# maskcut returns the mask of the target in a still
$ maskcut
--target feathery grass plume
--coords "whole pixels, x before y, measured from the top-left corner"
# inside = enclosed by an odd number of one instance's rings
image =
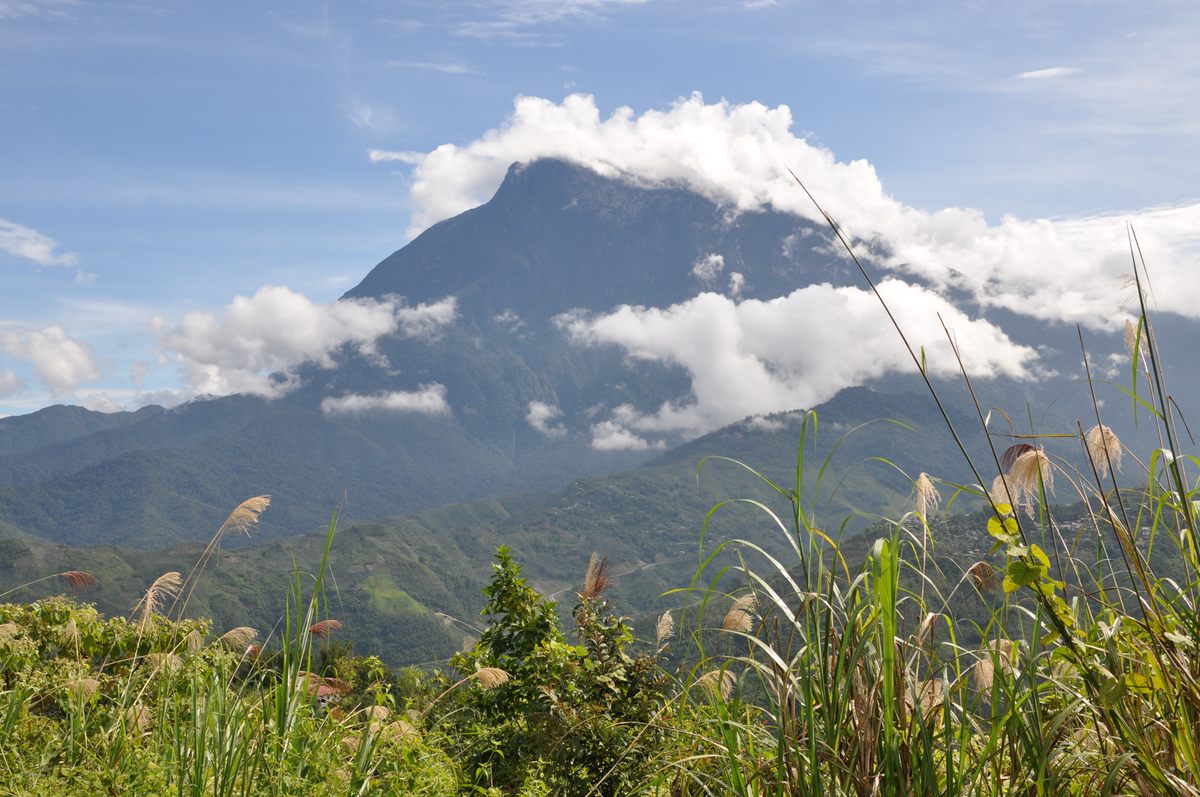
[[[474,650],[479,641],[476,637],[469,635],[464,635],[462,643],[462,652],[469,652]]]
[[[1123,446],[1117,436],[1109,426],[1098,424],[1090,429],[1085,436],[1086,449],[1089,457],[1095,466],[1101,479],[1107,476],[1110,461],[1114,469],[1119,470],[1124,451]]]
[[[58,574],[67,582],[71,589],[77,592],[82,592],[93,588],[99,585],[99,579],[90,573],[83,571],[71,570]]]
[[[251,661],[255,661],[262,655],[262,646],[259,644],[250,644],[245,651],[245,657]]]
[[[245,500],[233,510],[221,527],[222,531],[235,530],[249,537],[253,527],[258,523],[260,514],[269,507],[271,500],[270,495],[259,495]]]
[[[758,597],[753,593],[748,593],[736,599],[731,606],[731,610],[740,610],[748,613],[752,613],[756,611],[758,604]]]
[[[998,573],[995,567],[985,561],[977,561],[968,569],[967,573],[975,587],[980,593],[985,593],[989,592],[995,588],[998,582]]]
[[[727,701],[732,695],[737,683],[737,676],[731,670],[713,670],[705,673],[696,680],[695,685],[715,697],[719,696]]]
[[[1009,447],[1004,452],[1001,458],[1001,467],[1002,473],[1009,473],[1017,459],[1026,453],[1035,450],[1035,446],[1025,443],[1020,443]]]
[[[147,654],[145,658],[154,671],[169,674],[173,674],[179,671],[183,665],[183,661],[178,655],[168,652],[157,652]]]
[[[1019,642],[1007,639],[999,639],[993,641],[990,646],[992,650],[996,652],[996,659],[999,663],[1003,671],[1010,674],[1015,673],[1017,661],[1020,649]]]
[[[733,608],[727,612],[723,620],[722,627],[723,631],[734,631],[743,633],[747,633],[753,628],[753,617],[749,612],[737,608]]]
[[[151,585],[137,606],[135,606],[135,611],[139,611],[139,624],[143,627],[149,624],[152,615],[160,610],[164,601],[177,595],[183,583],[181,574],[175,570],[160,575]]]
[[[921,708],[923,714],[929,714],[935,711],[943,704],[945,697],[945,684],[941,679],[935,678],[921,683],[915,691],[910,687],[906,687],[905,699],[910,710],[918,706]]]
[[[75,617],[71,617],[67,622],[60,630],[58,636],[59,644],[64,647],[68,646],[78,648],[81,637],[79,629]]]
[[[994,666],[990,657],[982,657],[975,664],[972,669],[972,681],[977,691],[984,692],[990,691],[994,682]]]
[[[64,686],[68,692],[73,698],[78,699],[90,698],[98,693],[100,685],[98,679],[91,677],[81,677],[66,682]]]
[[[913,499],[914,509],[923,519],[927,519],[927,512],[933,512],[939,508],[941,497],[931,477],[923,471],[914,484]]]
[[[218,643],[230,650],[244,651],[258,635],[257,629],[246,626],[232,628],[217,639]]]
[[[482,688],[489,691],[497,688],[505,684],[510,680],[510,676],[508,672],[498,667],[485,667],[478,670],[474,675],[475,678]]]
[[[203,645],[204,638],[202,634],[197,630],[194,629],[186,635],[185,640],[186,647],[189,652],[197,652]]]
[[[1145,362],[1149,357],[1147,342],[1144,335],[1140,335],[1140,321],[1136,322],[1127,319],[1124,326],[1124,341],[1127,351],[1131,357],[1137,352],[1138,359]]]
[[[360,746],[360,740],[358,736],[352,735],[348,735],[342,738],[341,743],[353,753],[357,753]]]
[[[1039,480],[1047,495],[1054,495],[1054,478],[1050,460],[1042,449],[1031,448],[1017,457],[1009,470],[1008,477],[1010,492],[1015,490],[1021,503],[1028,513],[1032,513],[1033,502],[1039,497]]]
[[[387,720],[390,716],[391,712],[388,707],[381,705],[373,705],[364,708],[364,718],[368,721],[382,721]]]
[[[0,624],[0,643],[5,642],[16,636],[19,631],[19,626],[14,622],[11,621]]]
[[[585,575],[583,590],[577,594],[583,600],[593,600],[605,591],[612,583],[611,570],[607,557],[603,557],[596,552],[592,552]]]
[[[335,619],[328,619],[317,622],[310,626],[309,630],[312,636],[323,640],[329,637],[333,633],[343,628],[343,623]]]
[[[994,505],[1006,505],[1011,507],[1015,505],[1011,494],[1008,488],[1006,480],[1002,474],[994,478],[988,493]]]
[[[656,624],[656,647],[662,648],[665,641],[670,639],[674,633],[675,625],[674,619],[670,609],[661,615]]]
[[[136,731],[137,735],[145,735],[149,730],[152,723],[152,718],[148,709],[140,703],[136,702],[127,707],[124,713],[125,727],[132,730]]]

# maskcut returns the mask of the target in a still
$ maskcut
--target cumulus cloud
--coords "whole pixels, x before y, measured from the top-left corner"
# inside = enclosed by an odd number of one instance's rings
[[[315,303],[302,294],[280,286],[265,286],[249,297],[236,296],[220,316],[210,311],[192,311],[173,327],[165,318],[157,317],[151,322],[161,352],[172,354],[181,367],[186,381],[196,393],[219,395],[242,392],[276,397],[296,385],[296,368],[307,361],[332,368],[336,351],[348,346],[366,356],[377,356],[375,342],[382,336],[394,333],[413,338],[431,339],[456,317],[456,303],[452,296],[435,303],[404,307],[396,300],[341,300],[326,304]]]
[[[690,273],[705,284],[712,284],[724,269],[725,265],[724,257],[720,254],[710,253],[699,258],[694,263]]]
[[[662,448],[666,446],[660,442],[653,444],[615,421],[609,420],[591,426],[592,437],[591,444],[592,448],[602,451],[645,451],[653,448]]]
[[[736,297],[740,295],[745,285],[745,276],[739,272],[731,272],[730,275],[728,291],[729,295]]]
[[[463,146],[441,145],[418,162],[412,180],[413,232],[487,201],[512,163],[544,157],[564,158],[604,174],[645,182],[680,182],[738,212],[771,208],[820,222],[820,217],[786,170],[794,170],[850,234],[873,243],[879,265],[896,273],[920,277],[936,292],[963,291],[983,307],[999,307],[1037,318],[1115,330],[1124,319],[1122,282],[1130,267],[1125,220],[1135,223],[1148,261],[1153,265],[1160,309],[1200,318],[1200,281],[1191,277],[1200,260],[1200,204],[1148,209],[1131,214],[1055,220],[1025,220],[1009,216],[991,224],[978,209],[950,208],[931,212],[906,205],[887,194],[873,166],[864,159],[841,163],[831,151],[794,134],[791,109],[760,104],[706,103],[699,94],[679,100],[667,109],[636,113],[626,106],[603,118],[592,96],[575,94],[558,103],[534,97],[519,97],[506,123]]]
[[[427,340],[436,340],[457,317],[457,301],[455,297],[449,296],[434,303],[400,307],[396,312],[399,332],[402,336]]]
[[[71,337],[62,326],[55,324],[39,329],[9,329],[0,333],[0,347],[10,356],[29,361],[33,366],[41,381],[56,395],[70,393],[83,382],[100,378],[101,374],[87,346]]]
[[[553,404],[535,400],[528,403],[527,408],[526,421],[535,430],[548,437],[563,437],[566,433],[566,429],[558,420],[562,415],[561,409]]]
[[[366,395],[356,394],[325,398],[321,403],[322,411],[327,414],[355,414],[373,411],[412,413],[436,416],[448,415],[452,413],[447,398],[447,391],[445,386],[439,383],[423,384],[416,391],[394,391]]]
[[[74,253],[58,251],[58,243],[52,238],[34,229],[0,217],[0,251],[32,261],[42,266],[69,266],[78,263],[78,257]]]
[[[627,405],[620,406],[599,430],[604,447],[619,442],[638,445],[615,432],[613,426],[634,434],[671,433],[695,436],[748,416],[815,406],[843,388],[892,372],[913,370],[912,363],[870,291],[819,283],[771,300],[737,300],[711,292],[667,308],[624,306],[604,315],[567,314],[556,319],[574,342],[586,345],[616,345],[632,358],[684,367],[691,379],[691,396],[664,403],[653,412],[642,413]],[[970,375],[1025,378],[1036,361],[1036,351],[1011,342],[1001,330],[987,321],[970,318],[933,291],[889,278],[878,286],[915,346],[923,346],[930,371],[938,375],[953,374],[958,368],[938,319],[939,313],[955,336]]]

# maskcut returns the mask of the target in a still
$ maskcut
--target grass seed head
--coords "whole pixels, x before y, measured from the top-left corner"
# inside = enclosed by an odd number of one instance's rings
[[[731,670],[713,670],[705,673],[697,679],[696,686],[709,693],[714,697],[718,696],[727,701],[732,695],[737,683],[737,676]]]
[[[1091,428],[1085,435],[1085,442],[1087,453],[1101,479],[1108,475],[1110,462],[1114,469],[1119,470],[1124,451],[1123,447],[1119,439],[1112,429],[1105,425],[1101,424]]]
[[[253,528],[258,523],[260,514],[270,505],[271,500],[269,495],[259,495],[245,500],[232,511],[222,526],[222,531],[235,530],[249,537]]]
[[[153,614],[160,611],[162,606],[166,599],[176,596],[181,588],[183,582],[181,574],[175,571],[170,571],[159,576],[151,585],[140,602],[139,624],[143,626],[148,625]]]
[[[932,478],[926,473],[922,472],[914,484],[913,499],[914,509],[923,519],[927,519],[927,513],[936,511],[940,505],[940,495]]]
[[[661,649],[666,641],[670,639],[674,633],[675,625],[674,619],[672,613],[668,610],[661,615],[656,624],[656,646]]]
[[[310,633],[315,637],[322,640],[326,639],[333,633],[343,628],[343,623],[335,619],[327,619],[313,624],[309,629]]]
[[[220,644],[230,650],[241,651],[245,650],[258,635],[258,631],[251,627],[244,626],[233,628],[217,639]]]
[[[995,588],[998,582],[998,574],[996,568],[986,561],[977,561],[968,569],[967,573],[975,587],[980,593],[985,593],[989,592]]]
[[[510,676],[508,672],[498,667],[485,667],[478,670],[474,675],[475,678],[482,688],[489,691],[498,688],[506,683],[510,680]]]
[[[589,600],[597,598],[611,585],[612,579],[610,567],[607,557],[603,557],[594,551],[591,555],[585,576],[583,588],[579,595],[580,599]]]
[[[99,579],[90,573],[83,571],[71,570],[58,574],[67,582],[71,589],[77,592],[82,592],[93,588],[99,585]]]
[[[1044,487],[1046,495],[1054,495],[1054,476],[1049,458],[1043,450],[1032,448],[1022,453],[1014,460],[1007,477],[1010,493],[1015,491],[1020,502],[1028,512],[1032,512],[1033,502],[1040,497],[1040,487]]]

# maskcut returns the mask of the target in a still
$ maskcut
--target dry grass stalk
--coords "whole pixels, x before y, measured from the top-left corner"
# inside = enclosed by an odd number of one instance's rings
[[[978,592],[985,593],[989,592],[995,588],[998,582],[998,573],[995,567],[985,561],[977,561],[968,569],[967,573]]]
[[[484,690],[493,690],[507,683],[510,679],[509,673],[502,669],[497,667],[485,667],[478,670],[473,676]]]
[[[934,626],[937,620],[941,615],[935,612],[929,612],[924,617],[915,634],[915,645],[919,647],[931,639]]]
[[[1114,469],[1119,470],[1124,452],[1122,444],[1112,429],[1105,425],[1100,424],[1093,427],[1085,434],[1085,443],[1087,452],[1101,479],[1108,475],[1110,462]]]
[[[70,570],[59,574],[68,584],[71,589],[77,592],[85,591],[93,588],[99,585],[99,579],[90,573],[84,571]]]
[[[140,607],[139,624],[144,627],[149,623],[153,613],[160,611],[162,605],[167,598],[173,598],[178,594],[183,582],[181,573],[174,571],[161,574],[151,585],[138,605]]]
[[[675,623],[672,613],[668,610],[661,615],[656,624],[656,647],[661,649],[666,641],[673,636],[675,628]]]
[[[219,638],[218,643],[230,650],[245,650],[258,635],[257,629],[246,626],[236,627],[228,631]]]
[[[259,495],[245,500],[234,509],[221,527],[222,531],[234,530],[249,536],[253,527],[258,523],[260,514],[271,504],[270,495]]]
[[[593,551],[589,560],[582,591],[578,593],[580,598],[584,600],[591,600],[600,596],[612,583],[611,569],[607,557],[603,557]]]
[[[326,639],[333,633],[343,628],[343,623],[335,619],[327,619],[313,624],[309,629],[310,633],[315,637],[321,639]]]
[[[934,512],[939,508],[941,497],[931,477],[927,473],[921,472],[914,485],[913,500],[914,509],[923,519],[927,519],[929,512]]]
[[[709,693],[715,697],[719,695],[722,699],[728,700],[732,695],[737,683],[737,676],[730,670],[713,670],[705,673],[697,679],[696,686]]]
[[[1015,491],[1020,503],[1028,512],[1032,512],[1033,503],[1040,495],[1040,487],[1044,487],[1046,495],[1054,495],[1054,478],[1050,460],[1042,449],[1031,449],[1019,455],[1013,463],[1007,476],[1010,492]]]

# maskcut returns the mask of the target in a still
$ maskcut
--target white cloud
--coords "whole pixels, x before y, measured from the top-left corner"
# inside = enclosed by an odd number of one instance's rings
[[[729,282],[728,292],[730,296],[736,297],[740,296],[745,284],[745,278],[743,274],[739,272],[731,272]]]
[[[617,345],[631,358],[682,366],[690,375],[691,395],[680,401],[669,401],[647,415],[625,404],[614,411],[610,423],[632,433],[679,433],[692,437],[748,416],[815,406],[841,389],[892,372],[913,370],[912,364],[874,296],[867,290],[819,284],[774,299],[737,301],[715,293],[704,293],[667,309],[623,306],[605,315],[567,314],[556,319],[574,342],[587,345]],[[915,347],[923,345],[930,372],[939,375],[955,374],[957,366],[938,319],[939,313],[955,336],[971,376],[1025,378],[1036,361],[1036,352],[1009,340],[1000,329],[985,321],[970,318],[934,292],[890,278],[878,286]],[[607,426],[602,439],[622,440]]]
[[[498,7],[495,15],[489,18],[468,20],[456,25],[453,32],[458,36],[486,40],[499,40],[519,44],[535,44],[543,38],[535,29],[539,27],[580,19],[587,20],[595,18],[610,8],[643,4],[647,0],[501,0],[493,5]]]
[[[1055,220],[1024,220],[1008,216],[991,225],[978,209],[952,208],[931,212],[908,206],[887,194],[874,168],[865,159],[839,163],[832,152],[792,133],[793,115],[785,105],[771,108],[761,104],[706,103],[698,94],[677,101],[665,111],[650,110],[638,115],[626,106],[603,119],[592,96],[572,95],[560,102],[520,96],[508,121],[465,146],[441,145],[417,164],[411,186],[414,232],[488,200],[512,163],[548,156],[578,162],[604,175],[654,182],[679,182],[738,211],[771,208],[821,222],[815,209],[787,172],[797,173],[849,234],[887,246],[889,253],[878,262],[881,267],[922,278],[937,292],[961,290],[985,307],[999,307],[1038,318],[1115,329],[1123,322],[1122,283],[1130,268],[1124,221],[1130,218],[1136,225],[1153,274],[1160,308],[1200,318],[1200,281],[1191,276],[1200,262],[1200,204],[1150,209],[1131,214]]]
[[[457,315],[453,296],[429,305],[400,307],[397,300],[343,300],[325,304],[314,303],[302,294],[280,286],[265,286],[250,297],[236,296],[220,317],[209,311],[192,311],[173,327],[162,316],[151,320],[160,351],[172,354],[182,368],[187,383],[198,393],[220,395],[242,392],[276,397],[295,386],[295,369],[306,361],[332,368],[335,352],[346,345],[368,356],[376,355],[374,344],[380,336],[395,333],[414,338],[432,338]],[[272,373],[282,375],[282,380],[271,377]]]
[[[555,405],[535,400],[528,403],[527,408],[526,421],[535,430],[548,437],[560,437],[566,435],[566,428],[556,420],[561,417],[562,413],[561,409]]]
[[[409,151],[393,151],[377,149],[368,149],[368,156],[371,162],[398,162],[410,165],[415,165],[421,162],[424,157],[424,153]]]
[[[438,339],[442,333],[457,317],[457,299],[452,296],[448,296],[434,303],[400,307],[396,312],[399,333],[405,337],[427,340]]]
[[[482,74],[476,70],[458,62],[417,62],[389,61],[389,66],[437,72],[447,74],[463,75],[468,74]]]
[[[69,266],[78,263],[78,255],[68,252],[57,252],[58,244],[54,239],[34,229],[0,217],[0,251],[32,261],[42,266]]]
[[[25,384],[15,372],[10,369],[0,373],[0,398],[8,397],[20,392],[25,388]]]
[[[1021,80],[1043,80],[1069,76],[1078,74],[1082,72],[1080,68],[1061,66],[1052,67],[1022,72],[1014,75],[1014,79]]]
[[[10,356],[30,361],[42,382],[56,395],[70,393],[82,382],[100,378],[101,374],[95,363],[87,346],[71,337],[62,326],[55,324],[39,329],[7,330],[0,333],[0,345]]]
[[[507,327],[509,332],[516,332],[527,324],[515,311],[510,308],[505,308],[502,312],[493,316],[492,320],[499,324]]]
[[[622,450],[643,451],[653,448],[664,448],[661,442],[653,444],[615,421],[604,421],[591,427],[592,435],[591,445],[594,449],[604,451],[618,451]]]
[[[399,391],[385,392],[368,395],[350,394],[339,397],[329,397],[322,400],[321,407],[326,414],[354,414],[372,411],[399,412],[414,413],[437,416],[451,414],[451,409],[446,399],[447,391],[445,386],[439,383],[424,384],[414,391]]]
[[[690,273],[703,283],[708,284],[713,283],[725,267],[724,257],[719,254],[708,254],[701,257],[694,262]]]

